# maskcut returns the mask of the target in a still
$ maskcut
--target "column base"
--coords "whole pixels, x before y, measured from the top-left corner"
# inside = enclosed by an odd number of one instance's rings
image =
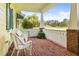
[[[75,30],[69,29],[67,31],[67,49],[72,52],[78,55],[79,55],[79,30]]]

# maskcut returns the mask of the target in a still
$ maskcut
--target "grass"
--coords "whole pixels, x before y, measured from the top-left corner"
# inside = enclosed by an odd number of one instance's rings
[[[45,28],[47,29],[58,30],[63,30],[65,31],[69,28],[67,27],[52,27],[48,25],[47,24]]]
[[[69,28],[67,27],[54,27],[47,25],[46,24],[45,29],[57,30],[61,30],[65,31]],[[40,27],[35,27],[32,29],[38,29]]]
[[[65,31],[69,28],[67,27],[54,27],[47,25],[46,24],[45,29],[47,29],[51,30],[49,29],[54,30],[61,30]],[[41,27],[35,27],[32,29],[37,29]],[[22,30],[23,30],[23,28],[19,28]]]

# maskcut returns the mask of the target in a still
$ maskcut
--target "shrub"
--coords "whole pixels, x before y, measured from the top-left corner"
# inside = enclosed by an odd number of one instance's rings
[[[43,32],[39,32],[37,36],[37,38],[44,39],[45,37],[45,33]]]

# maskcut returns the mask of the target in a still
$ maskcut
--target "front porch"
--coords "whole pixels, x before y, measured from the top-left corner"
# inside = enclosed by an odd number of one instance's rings
[[[32,56],[74,56],[77,55],[69,51],[65,48],[53,42],[46,39],[42,39],[34,38],[29,38],[29,40],[32,40],[33,44],[32,42],[33,47],[32,48]],[[20,50],[19,56],[29,56],[29,51],[25,50],[24,52],[24,50]],[[14,45],[12,44],[7,54],[7,56],[10,56],[13,51]],[[14,51],[13,56],[16,56],[17,50],[15,50],[15,53]]]
[[[77,18],[78,14],[77,11],[78,13],[77,9],[79,8],[77,8],[79,5],[77,4],[73,4],[71,5],[70,18],[68,29],[66,31],[58,30],[49,30],[45,28],[45,25],[43,17],[43,13],[46,11],[48,11],[46,10],[51,8],[49,8],[51,5],[56,6],[53,4],[44,4],[46,5],[41,4],[40,6],[38,5],[40,4],[32,4],[35,5],[30,7],[32,8],[31,9],[27,7],[28,6],[31,4],[27,5],[29,4],[13,4],[11,6],[14,10],[13,14],[14,16],[14,29],[18,28],[15,26],[17,25],[16,20],[16,13],[22,10],[24,10],[36,12],[40,12],[41,16],[40,24],[40,28],[43,28],[46,35],[46,38],[49,40],[44,39],[46,40],[42,40],[35,38],[29,38],[29,40],[32,40],[33,44],[32,43],[33,46],[32,51],[32,55],[35,56],[44,56],[42,55],[47,56],[48,55],[53,56],[51,55],[58,56],[56,55],[60,56],[58,55],[62,56],[66,55],[64,56],[74,55],[78,55],[79,51],[77,50],[79,49],[78,46],[79,48],[78,44],[79,46],[78,40],[79,42],[78,37],[79,39],[78,34],[79,31],[77,31],[78,29],[78,21],[77,23],[78,19]],[[29,32],[28,36],[29,34],[29,37],[34,36],[36,36],[39,30],[35,29],[33,29],[27,32]],[[28,51],[27,50],[23,51],[25,50],[21,50],[19,54],[20,55],[26,55],[27,56],[28,55]],[[9,52],[6,54],[10,56],[13,50],[11,50],[15,47],[12,47],[13,45],[12,43],[12,45],[10,48]],[[17,50],[16,50],[13,55],[16,55]],[[26,5],[26,7],[24,8],[21,6],[25,6]],[[37,7],[39,6],[40,8],[41,6],[41,8],[38,9]],[[34,8],[36,9],[32,10],[33,8],[32,7],[36,7]],[[75,30],[78,32],[76,32],[71,30]],[[24,31],[25,34],[27,31]],[[45,8],[42,9],[43,6]],[[76,35],[73,34],[77,33],[76,34]],[[70,32],[71,31],[73,32]],[[70,52],[71,51],[73,52]]]

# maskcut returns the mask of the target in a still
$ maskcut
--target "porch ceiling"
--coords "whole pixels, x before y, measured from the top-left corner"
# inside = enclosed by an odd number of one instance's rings
[[[56,3],[13,3],[12,2],[11,7],[17,11],[22,11],[23,10],[35,12],[44,12],[48,10],[58,4]]]

